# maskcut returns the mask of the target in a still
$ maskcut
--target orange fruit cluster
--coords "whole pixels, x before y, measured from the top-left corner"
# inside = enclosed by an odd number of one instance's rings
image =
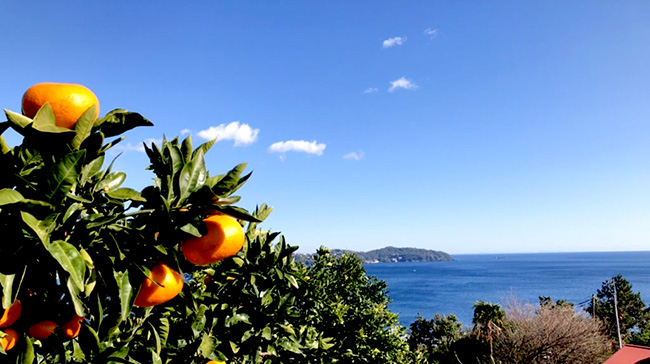
[[[28,332],[29,336],[42,340],[46,339],[58,330],[59,326],[56,322],[49,320],[45,320],[34,324],[29,327]],[[73,318],[68,321],[61,326],[63,336],[69,339],[72,339],[78,336],[84,317],[74,315]]]
[[[181,250],[187,260],[196,265],[205,265],[212,264],[238,253],[244,245],[245,235],[242,227],[237,220],[230,216],[221,214],[214,214],[202,220],[207,229],[207,234],[201,237],[193,237],[181,243]],[[163,263],[159,263],[151,269],[151,273],[144,281],[135,300],[134,305],[141,307],[150,307],[164,303],[172,299],[181,292],[184,284],[182,275]]]
[[[4,336],[0,340],[0,346],[3,350],[7,351],[13,348],[17,341],[18,336],[17,332],[13,329],[9,328],[21,315],[22,307],[21,303],[18,299],[12,303],[12,305],[5,309],[2,316],[0,318],[0,327],[4,333]]]
[[[72,129],[84,112],[93,105],[97,105],[96,119],[99,112],[99,101],[92,91],[82,85],[59,83],[39,83],[29,88],[23,96],[22,103],[23,114],[28,117],[33,118],[41,107],[47,103],[51,105],[56,121],[56,125]],[[181,244],[181,250],[187,260],[196,265],[207,265],[212,264],[238,253],[244,245],[245,237],[242,227],[237,220],[229,216],[217,213],[202,220],[207,228],[207,234],[201,237],[195,237],[188,239]],[[159,263],[153,267],[141,286],[134,303],[138,307],[148,307],[164,303],[172,299],[182,291],[184,282],[181,274],[163,263]],[[53,321],[44,321],[31,326],[30,335],[37,338],[46,338],[54,332],[59,326]],[[75,337],[78,333],[83,318],[75,317],[62,327],[64,335],[68,337]],[[0,328],[5,319],[0,319]]]
[[[93,105],[97,105],[96,119],[99,113],[99,101],[93,92],[84,86],[75,84],[55,83],[39,83],[29,88],[22,97],[22,111],[25,116],[33,118],[41,107],[47,102],[51,105],[56,121],[56,125],[67,128],[72,129],[84,112]]]

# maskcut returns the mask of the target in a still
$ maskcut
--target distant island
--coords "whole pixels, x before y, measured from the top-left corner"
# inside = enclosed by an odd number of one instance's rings
[[[365,252],[360,252],[348,250],[332,249],[331,252],[333,256],[341,256],[345,254],[355,254],[364,264],[398,262],[424,262],[447,261],[453,261],[452,257],[447,253],[439,251],[425,249],[392,247],[389,246],[384,248],[372,250]],[[294,253],[294,256],[297,262],[301,262],[309,264],[313,261],[313,254]]]

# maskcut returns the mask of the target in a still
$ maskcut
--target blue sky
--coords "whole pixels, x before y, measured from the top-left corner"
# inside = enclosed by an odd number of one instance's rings
[[[217,134],[221,139],[206,157],[211,174],[218,174],[241,162],[248,162],[254,177],[241,191],[243,207],[250,209],[263,202],[276,207],[265,227],[282,231],[290,243],[309,253],[321,245],[364,251],[389,245],[436,249],[456,253],[631,250],[650,249],[650,6],[647,1],[582,1],[328,1],[247,1],[137,2],[115,1],[5,2],[0,4],[2,44],[0,98],[3,108],[19,111],[22,92],[37,82],[83,83],[99,96],[102,113],[119,107],[142,113],[156,125],[129,133],[115,167],[128,173],[127,185],[139,189],[152,182],[145,155],[137,149],[144,141],[190,133],[196,143]]]

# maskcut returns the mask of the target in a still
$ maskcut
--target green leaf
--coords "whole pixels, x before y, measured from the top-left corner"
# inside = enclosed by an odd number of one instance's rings
[[[68,278],[67,282],[67,286],[76,314],[82,317],[86,317],[85,306],[81,300],[80,296],[81,292],[78,288],[73,282],[71,278]]]
[[[37,219],[32,215],[26,212],[21,211],[21,215],[24,222],[34,231],[41,241],[46,247],[49,245],[50,235],[54,228],[54,218],[50,218],[42,221]]]
[[[100,149],[100,152],[103,153],[121,142],[126,138],[124,137],[120,137],[120,138],[113,140],[105,145]]]
[[[9,153],[12,149],[6,142],[3,136],[0,135],[0,152],[3,154]]]
[[[21,364],[33,364],[35,358],[35,354],[33,344],[34,338],[26,337],[25,338],[25,347],[22,351],[19,359]]]
[[[203,357],[207,357],[211,355],[214,351],[216,348],[216,344],[215,339],[206,333],[204,333],[202,339],[199,349],[200,352]]]
[[[333,341],[333,338],[321,338],[319,341],[319,347],[322,349],[327,350],[335,346],[335,343],[331,342]]]
[[[86,150],[89,157],[92,158],[98,156],[102,154],[102,149],[104,141],[103,133],[99,132],[95,132],[97,133],[92,133],[85,138],[81,143],[78,149],[82,150]]]
[[[223,213],[231,216],[235,218],[247,221],[254,222],[261,222],[261,220],[255,217],[242,208],[228,205],[223,206],[219,206],[215,205],[213,207]]]
[[[34,117],[32,127],[36,130],[41,132],[52,133],[72,133],[73,131],[67,128],[58,126],[56,124],[55,116],[51,106],[49,103],[45,103],[38,111]]]
[[[152,363],[155,364],[162,364],[162,360],[160,356],[157,352],[153,351],[152,352]]]
[[[129,112],[123,109],[116,109],[111,111],[103,117],[99,119],[95,122],[94,129],[100,130],[106,137],[116,136],[136,127],[145,126],[154,126],[151,122],[138,113],[133,112]]]
[[[254,335],[254,329],[248,329],[250,330],[245,331],[241,339],[240,340],[241,343],[245,342],[247,340]]]
[[[75,135],[72,141],[72,145],[74,149],[79,149],[83,141],[90,135],[97,112],[98,104],[94,104],[86,110],[81,116],[78,120],[74,127]]]
[[[191,193],[195,192],[197,190],[205,183],[207,176],[207,172],[203,156],[203,152],[199,152],[193,159],[193,160],[185,165],[181,171],[179,181],[180,195],[180,199],[177,203],[179,204],[189,197]]]
[[[76,212],[80,209],[82,205],[80,203],[76,202],[74,203],[73,203],[69,206],[64,215],[62,221],[64,223]]]
[[[63,196],[71,189],[79,174],[78,170],[85,155],[85,151],[78,151],[66,155],[51,167],[50,173],[47,174],[46,183],[49,192],[47,195],[48,199],[52,199],[57,195]]]
[[[39,200],[27,199],[22,199],[24,200],[18,202],[19,205],[24,206],[28,209],[34,208],[35,207],[44,208],[48,210],[53,211],[57,208],[53,205],[44,201]]]
[[[295,335],[295,330],[290,325],[286,325],[280,324],[280,325],[285,331],[286,332],[291,335]]]
[[[202,235],[198,229],[193,225],[190,222],[179,229],[187,233],[196,237],[202,237]]]
[[[23,200],[23,196],[17,191],[10,189],[1,189],[0,192],[0,206],[5,205],[11,204],[19,202]]]
[[[289,282],[293,287],[298,288],[298,283],[295,277],[291,275],[287,274],[286,277]]]
[[[218,196],[222,197],[226,197],[234,192],[242,183],[240,183],[240,177],[243,172],[247,166],[246,162],[236,166],[224,175],[216,184],[212,189],[213,193]],[[248,176],[245,177],[247,180]]]
[[[8,275],[0,274],[0,284],[3,288],[2,307],[6,309],[13,303],[13,283],[15,278],[15,274]]]
[[[183,158],[180,150],[178,146],[172,145],[167,145],[164,149],[164,153],[166,158],[171,162],[172,170],[172,175],[174,175],[183,168],[184,163],[183,162]]]
[[[186,161],[186,162],[190,160],[192,155],[192,141],[191,136],[188,136],[182,143],[181,148],[181,152],[183,156],[184,161]]]
[[[64,270],[69,273],[71,279],[80,292],[83,292],[85,288],[84,281],[86,266],[84,259],[77,249],[72,244],[59,240],[50,244],[48,248],[50,253],[59,263]]]
[[[114,172],[109,174],[101,181],[94,188],[95,192],[102,191],[106,193],[119,187],[123,183],[126,178],[126,174],[123,172]]]
[[[233,325],[237,323],[242,322],[249,324],[251,324],[249,315],[244,313],[238,313],[229,318],[230,324]]]
[[[162,344],[161,339],[156,329],[151,322],[147,322],[150,327],[150,333],[151,331],[154,335],[156,345],[155,348],[155,352],[159,355],[162,348]]]
[[[199,153],[202,153],[204,155],[208,152],[211,147],[216,143],[217,139],[216,138],[202,144],[194,151],[192,156],[192,160],[194,160]]]
[[[160,336],[162,343],[163,346],[166,345],[169,334],[170,328],[170,324],[169,320],[165,317],[160,317],[159,322],[158,328]]]
[[[80,363],[84,361],[85,357],[85,355],[78,341],[74,340],[73,343],[73,358],[75,362],[79,362]]]
[[[272,332],[271,328],[267,326],[263,329],[262,334],[261,336],[265,339],[267,340],[271,340],[272,338]]]
[[[114,191],[110,191],[106,194],[112,198],[124,201],[129,200],[135,201],[146,202],[146,199],[142,197],[140,193],[130,188],[120,188]]]
[[[207,310],[207,306],[205,305],[200,305],[199,309],[191,326],[192,329],[195,335],[198,335],[204,329],[207,319],[205,313]]]
[[[129,280],[129,274],[127,269],[123,272],[114,271],[114,276],[118,286],[120,303],[121,308],[121,312],[120,312],[122,320],[125,320],[129,317],[131,310],[133,298],[133,288]]]
[[[239,348],[234,342],[230,341],[229,343],[232,351],[236,354],[239,350]]]
[[[80,181],[82,185],[88,183],[90,179],[96,176],[100,171],[104,161],[104,155],[98,157],[89,163],[83,166],[81,172],[81,176]]]
[[[23,129],[30,125],[33,121],[33,120],[21,114],[5,109],[4,111],[7,117],[8,121],[12,123],[14,127],[14,129],[18,128],[19,129]]]
[[[280,346],[284,348],[284,349],[297,354],[301,354],[302,352],[300,349],[300,344],[294,341],[288,340],[284,340],[280,342]]]

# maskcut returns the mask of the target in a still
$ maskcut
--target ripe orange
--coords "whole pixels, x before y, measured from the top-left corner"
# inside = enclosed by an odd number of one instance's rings
[[[3,314],[0,318],[0,328],[8,327],[12,325],[20,316],[22,307],[20,301],[16,300],[12,305],[5,309]]]
[[[16,331],[12,329],[6,329],[4,330],[5,336],[1,338],[0,339],[0,346],[3,350],[7,351],[13,348],[15,345],[17,341],[18,335]]]
[[[226,362],[224,361],[218,361],[212,360],[206,363],[207,364],[226,364]]]
[[[58,327],[57,323],[53,321],[45,321],[39,322],[29,327],[28,334],[33,337],[39,339],[47,339]]]
[[[70,339],[77,337],[80,331],[84,317],[75,315],[72,319],[66,322],[62,327],[63,335]]]
[[[188,239],[181,244],[181,249],[186,259],[196,265],[206,265],[214,263],[237,254],[243,246],[245,241],[245,237],[243,229],[237,220],[232,217],[227,215],[220,214],[207,217],[203,221],[208,230],[207,234],[201,237],[192,237]]]
[[[183,278],[180,273],[173,270],[168,266],[162,263],[160,263],[151,269],[150,276],[145,279],[134,302],[135,305],[141,307],[148,307],[160,304],[169,301],[181,292],[184,282]]]
[[[49,102],[53,110],[57,124],[55,125],[72,129],[78,120],[85,111],[94,104],[97,104],[97,110],[96,119],[99,113],[99,101],[92,91],[82,85],[58,83],[39,83],[29,88],[22,97],[22,111],[25,116],[33,118],[37,112],[45,103]]]

